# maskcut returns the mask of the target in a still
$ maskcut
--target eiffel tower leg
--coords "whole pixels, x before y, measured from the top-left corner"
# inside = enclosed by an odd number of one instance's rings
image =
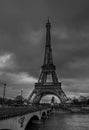
[[[39,91],[39,90],[34,89],[32,93],[30,95],[28,99],[30,103],[39,103],[42,97],[42,95]]]
[[[41,73],[38,81],[39,82],[43,82],[41,83],[46,82],[47,76],[46,72],[41,71],[43,72]]]
[[[40,103],[41,97],[42,99],[42,94],[37,94],[33,100],[33,103]]]
[[[58,90],[59,96],[60,94],[60,99],[62,103],[66,102],[68,99],[66,95],[65,94],[61,88],[59,92]]]
[[[32,99],[35,93],[34,91],[34,89],[28,98],[28,101],[31,102],[32,102]]]
[[[54,70],[52,73],[52,78],[54,83],[58,83],[57,75],[56,74]]]

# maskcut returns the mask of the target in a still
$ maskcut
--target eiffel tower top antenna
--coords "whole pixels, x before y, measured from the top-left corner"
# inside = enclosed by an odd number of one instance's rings
[[[49,23],[49,16],[47,16],[47,19]]]
[[[48,18],[46,25],[46,39],[45,50],[44,61],[44,65],[42,66],[48,65],[46,66],[53,65],[52,51],[51,44],[51,33],[50,35],[51,24],[49,20],[49,15]]]

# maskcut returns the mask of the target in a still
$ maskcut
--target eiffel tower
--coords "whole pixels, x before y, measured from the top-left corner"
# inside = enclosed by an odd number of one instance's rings
[[[35,103],[39,103],[42,97],[46,96],[47,95],[51,94],[56,96],[60,99],[61,103],[64,103],[67,99],[67,97],[63,91],[61,87],[61,82],[58,81],[57,75],[55,71],[56,69],[55,65],[53,63],[52,53],[51,42],[51,34],[50,36],[51,23],[49,22],[49,18],[46,24],[46,37],[45,52],[44,61],[42,67],[41,66],[42,70],[37,83],[35,83],[35,87],[28,99],[29,99],[30,102]],[[51,78],[51,82],[50,79],[48,79],[49,75]]]

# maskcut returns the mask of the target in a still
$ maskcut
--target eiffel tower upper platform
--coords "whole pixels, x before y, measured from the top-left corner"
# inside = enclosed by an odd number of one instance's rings
[[[42,67],[41,66],[42,70],[40,76],[37,83],[35,83],[35,87],[30,96],[29,95],[29,100],[34,103],[39,103],[42,97],[49,94],[53,94],[59,98],[61,102],[65,102],[67,99],[67,97],[63,91],[61,87],[61,82],[58,81],[57,75],[55,71],[56,71],[56,68],[53,62],[52,52],[51,43],[51,33],[50,35],[51,23],[49,22],[49,18],[46,24],[46,37],[45,50],[44,61]],[[51,80],[50,82],[50,79],[47,78],[49,78],[50,75]]]

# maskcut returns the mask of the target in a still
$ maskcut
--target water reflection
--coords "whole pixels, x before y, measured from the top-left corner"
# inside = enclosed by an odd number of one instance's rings
[[[89,115],[79,114],[62,114],[54,113],[56,114],[52,114],[48,119],[43,122],[45,123],[39,124],[34,124],[30,126],[28,130],[89,130]]]

